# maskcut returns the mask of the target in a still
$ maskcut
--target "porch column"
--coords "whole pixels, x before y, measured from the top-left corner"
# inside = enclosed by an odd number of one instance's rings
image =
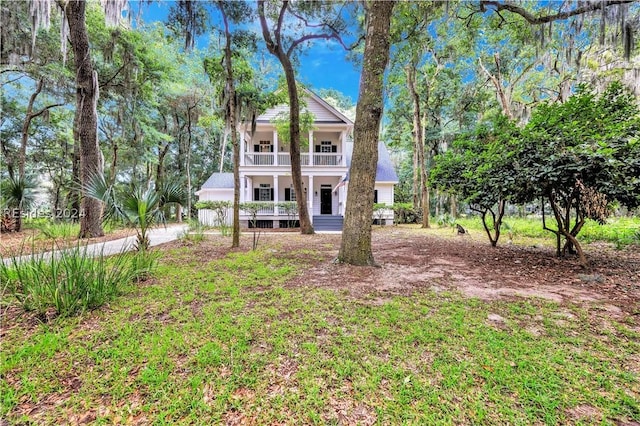
[[[307,194],[308,199],[307,201],[308,207],[308,211],[311,222],[313,223],[313,214],[314,208],[313,210],[314,192],[314,177],[313,175],[309,175],[308,188]]]
[[[239,173],[240,186],[239,197],[239,202],[242,203],[245,201],[246,193],[246,177],[244,173]]]
[[[279,215],[279,210],[277,204],[279,200],[279,177],[278,175],[274,175],[273,179],[274,191],[274,215],[277,216]],[[277,159],[277,155],[276,153],[276,157]]]
[[[313,136],[313,130],[310,130],[309,133],[308,138],[309,144],[308,142],[309,148],[309,165],[312,166],[314,165],[313,156],[314,143]]]
[[[279,146],[277,130],[273,129],[273,139],[274,155],[275,155],[274,162],[274,166],[278,166]]]
[[[241,130],[240,135],[240,160],[239,164],[242,166],[246,165],[245,164],[245,132]]]
[[[342,130],[341,134],[342,148],[341,147],[342,155],[341,160],[342,158],[341,165],[343,166],[347,166],[346,161],[346,152],[347,146],[346,148],[347,142],[347,132]]]

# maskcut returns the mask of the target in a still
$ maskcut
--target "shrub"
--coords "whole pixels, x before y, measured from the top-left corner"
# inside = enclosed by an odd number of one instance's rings
[[[393,222],[397,224],[418,223],[421,219],[421,214],[414,209],[412,203],[395,203],[390,207],[393,209],[395,218]]]
[[[123,285],[130,283],[137,274],[139,266],[132,261],[132,254],[122,253],[108,258],[101,253],[95,256],[87,252],[87,247],[77,246],[73,248],[56,252],[54,255],[43,253],[25,258],[14,256],[7,262],[0,263],[0,280],[6,284],[7,292],[15,297],[24,310],[36,312],[40,317],[45,317],[53,309],[57,315],[63,317],[75,315],[89,309],[95,309],[113,298],[120,293]]]

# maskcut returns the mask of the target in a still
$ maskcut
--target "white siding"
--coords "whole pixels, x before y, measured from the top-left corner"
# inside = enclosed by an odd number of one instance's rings
[[[206,226],[219,226],[217,214],[213,210],[203,209],[199,209],[198,212],[198,219],[200,223]],[[226,225],[231,226],[233,221],[233,207],[227,209],[226,218]]]
[[[305,109],[313,113],[317,122],[342,122],[342,120],[336,115],[330,111],[324,106],[315,100],[311,98],[306,98],[307,106]]]
[[[199,201],[228,201],[233,202],[233,189],[227,188],[222,188],[218,189],[204,189],[198,192]],[[206,226],[219,226],[217,215],[213,210],[203,209],[198,209],[198,219],[200,223]],[[226,215],[226,224],[231,225],[232,221],[233,209],[229,208]]]
[[[316,122],[343,122],[339,117],[330,111],[324,106],[315,100],[309,97],[304,99],[308,106],[301,108],[302,112],[307,110],[314,114]],[[288,113],[289,109],[289,105],[279,105],[269,109],[259,116],[257,120],[261,122],[266,121],[270,121],[277,117],[281,113]]]
[[[198,192],[199,200],[202,201],[233,201],[233,189],[229,188],[223,188],[219,189],[203,189]]]
[[[378,192],[378,203],[385,204],[391,206],[394,202],[394,190],[393,192],[394,185],[390,184],[376,183],[375,188]],[[393,220],[394,216],[393,210],[390,208],[384,210],[384,213],[380,216],[380,213],[374,212],[374,218],[382,217],[381,218],[385,220],[385,224],[389,225],[393,224]]]
[[[378,202],[383,204],[392,205],[394,202],[393,184],[386,184],[376,183],[374,189],[378,191]]]
[[[274,119],[281,113],[285,113],[289,111],[289,107],[290,106],[282,104],[284,105],[279,105],[269,109],[259,116],[258,115],[257,121],[270,121]]]

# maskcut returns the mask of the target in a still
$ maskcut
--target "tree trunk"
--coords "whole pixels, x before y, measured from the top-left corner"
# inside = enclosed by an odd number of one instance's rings
[[[74,141],[79,145],[80,159],[80,177],[82,185],[86,185],[94,175],[102,175],[103,171],[102,157],[98,143],[97,130],[97,103],[99,95],[97,73],[94,69],[91,61],[89,40],[85,20],[86,0],[70,0],[65,10],[69,26],[70,41],[74,51],[74,57],[76,76],[76,118],[78,140]],[[90,238],[104,235],[101,218],[102,214],[102,204],[99,200],[83,195],[81,202],[80,238]]]
[[[355,265],[374,265],[371,243],[371,233],[376,169],[378,157],[378,143],[380,122],[383,110],[383,87],[384,73],[389,59],[390,39],[390,22],[394,5],[393,1],[378,2],[370,1],[368,5],[366,40],[354,131],[354,145],[344,223],[344,227],[338,261]]]
[[[26,153],[28,139],[28,135],[31,122],[36,115],[33,112],[33,106],[37,97],[43,88],[44,79],[40,77],[35,90],[30,97],[26,112],[26,116],[22,126],[20,150],[18,158],[18,173],[19,179],[24,181],[25,177]]]
[[[164,183],[164,160],[169,150],[170,146],[170,142],[167,142],[163,148],[160,144],[158,147],[158,163],[156,167],[156,182],[158,186],[162,186]]]
[[[80,170],[80,154],[78,130],[78,114],[75,115],[74,122],[73,135],[74,139],[72,155],[72,180],[73,184],[69,196],[71,204],[71,208],[80,213],[81,201],[81,193],[79,189],[81,185]],[[78,218],[73,218],[73,222],[78,222]]]
[[[416,86],[416,70],[417,62],[413,61],[405,68],[407,79],[407,85],[412,99],[413,109],[413,127],[412,134],[414,141],[414,149],[416,150],[417,156],[414,166],[418,166],[414,171],[414,181],[416,172],[419,177],[420,205],[422,212],[422,228],[429,228],[429,196],[427,186],[427,180],[425,159],[423,130],[422,119],[420,104],[420,96],[417,91]]]
[[[287,86],[290,110],[290,155],[292,182],[296,196],[300,226],[302,234],[313,234],[314,230],[309,215],[307,207],[307,200],[302,189],[302,181],[300,151],[300,108],[294,69],[289,56],[293,50],[286,51],[282,44],[281,33],[281,20],[275,33],[275,43],[270,34],[264,11],[264,0],[258,0],[258,11],[264,39],[269,52],[278,58],[284,70]],[[284,13],[288,6],[288,2],[283,2],[280,14],[281,19],[284,17]],[[308,188],[312,192],[313,188]]]
[[[313,234],[314,230],[310,218],[307,207],[307,200],[303,191],[301,168],[300,149],[300,107],[296,81],[293,66],[289,58],[284,52],[280,51],[278,56],[285,72],[290,106],[290,154],[292,182],[296,196],[296,200],[301,230],[301,234]],[[311,193],[313,188],[309,188]]]
[[[119,150],[118,142],[114,139],[112,142],[112,157],[111,166],[109,172],[109,179],[108,181],[109,185],[114,185],[116,177],[116,172],[118,160],[118,148]]]
[[[482,70],[485,73],[492,83],[496,91],[497,98],[502,108],[503,113],[511,120],[515,119],[514,118],[511,105],[511,101],[507,93],[505,92],[502,81],[502,75],[500,70],[501,64],[499,54],[495,52],[494,59],[496,66],[498,75],[494,77],[484,66],[480,57],[479,59],[479,63]]]
[[[236,113],[236,101],[235,88],[233,76],[231,38],[227,17],[222,4],[218,3],[224,22],[226,39],[225,50],[226,84],[228,93],[229,105],[228,128],[230,128],[233,152],[234,195],[233,206],[232,247],[234,248],[239,247],[240,243],[239,207],[240,197],[240,179],[239,175],[240,155],[240,151],[237,128]],[[221,152],[220,173],[222,169],[224,161],[224,153],[226,142],[227,134],[226,128],[225,130]]]
[[[457,208],[457,202],[456,197],[453,193],[449,195],[450,207],[450,213],[453,219],[457,219],[458,215]]]
[[[190,220],[191,218],[192,199],[191,168],[191,160],[192,138],[192,124],[191,111],[197,107],[197,101],[194,100],[194,104],[193,107],[187,107],[187,117],[188,123],[187,128],[188,134],[187,141],[187,145],[185,163],[185,169],[187,182],[187,219]]]
[[[413,144],[413,179],[412,183],[413,195],[413,207],[415,211],[418,211],[420,204],[420,192],[419,190],[420,186],[420,182],[419,163],[418,148],[414,137]]]

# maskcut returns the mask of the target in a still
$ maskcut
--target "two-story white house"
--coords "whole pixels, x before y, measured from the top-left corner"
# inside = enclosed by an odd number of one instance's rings
[[[353,122],[311,91],[306,91],[305,108],[316,118],[308,136],[308,145],[301,148],[303,191],[315,230],[341,230],[348,187],[348,174],[353,146],[351,137]],[[250,125],[244,123],[240,130],[240,202],[258,202],[263,204],[257,215],[257,226],[267,228],[287,227],[296,223],[297,215],[292,219],[290,212],[285,212],[280,205],[286,201],[295,201],[291,175],[289,144],[282,141],[275,128],[274,120],[280,113],[288,111],[288,105],[279,105],[268,110],[258,117],[255,132],[251,133]],[[376,203],[393,204],[394,185],[399,181],[385,145],[380,143],[374,198]],[[233,173],[214,173],[196,193],[201,201],[208,200],[233,201]],[[374,218],[390,225],[393,221],[393,212],[389,209],[381,213],[376,213]],[[210,211],[200,210],[199,219],[204,225],[213,225],[214,217]],[[252,226],[246,213],[241,211],[241,226],[248,227]],[[233,220],[228,214],[227,221]]]

